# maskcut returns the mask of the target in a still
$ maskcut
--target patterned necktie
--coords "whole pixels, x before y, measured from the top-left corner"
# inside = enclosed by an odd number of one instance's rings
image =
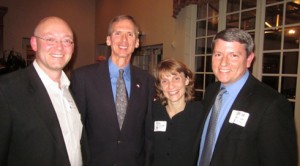
[[[209,166],[213,152],[213,146],[216,139],[216,127],[219,114],[221,109],[222,101],[222,96],[226,91],[227,90],[223,87],[222,87],[219,92],[216,98],[215,102],[213,106],[212,111],[207,130],[205,139],[204,148],[203,147],[201,158],[199,162],[198,166]]]
[[[117,80],[116,97],[116,108],[118,120],[120,129],[122,129],[122,125],[125,117],[128,101],[127,97],[127,93],[124,78],[123,80],[123,76],[124,70],[122,69],[119,70],[119,75]]]

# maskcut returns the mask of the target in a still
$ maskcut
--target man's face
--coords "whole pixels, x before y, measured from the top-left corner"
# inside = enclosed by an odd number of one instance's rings
[[[133,23],[129,20],[121,20],[117,22],[115,22],[112,26],[112,32],[110,36],[107,36],[107,44],[111,46],[111,56],[113,56],[117,58],[131,58],[131,54],[135,51],[133,50],[138,47],[139,43],[138,37],[136,35],[136,30]]]
[[[251,65],[251,63],[254,57],[254,53],[251,53],[247,58],[246,48],[245,50],[245,45],[238,42],[228,42],[221,39],[217,39],[215,42],[215,46],[212,57],[212,66],[213,72],[219,81],[225,85],[228,85],[235,82],[240,79]]]
[[[62,70],[64,67],[70,60],[72,56],[74,48],[74,44],[69,44],[73,42],[73,35],[71,29],[63,22],[59,20],[48,20],[39,26],[35,36],[31,38],[31,45],[33,50],[36,51],[36,60],[39,65],[45,72],[58,71]]]

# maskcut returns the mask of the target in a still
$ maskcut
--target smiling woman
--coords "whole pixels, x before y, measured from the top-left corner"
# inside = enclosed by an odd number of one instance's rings
[[[198,101],[193,101],[194,95],[194,79],[193,74],[189,68],[186,65],[179,61],[174,59],[165,59],[158,64],[155,72],[157,99],[154,103],[152,108],[154,125],[154,158],[153,165],[156,166],[162,165],[167,166],[191,166],[195,165],[197,152],[192,149],[197,143],[197,132],[201,123],[202,111],[202,104]]]

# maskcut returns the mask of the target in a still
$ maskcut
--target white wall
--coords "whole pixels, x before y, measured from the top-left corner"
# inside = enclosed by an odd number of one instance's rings
[[[45,17],[53,15],[58,16],[66,20],[70,25],[74,32],[75,36],[75,48],[73,60],[75,60],[74,66],[75,68],[86,64],[94,63],[95,45],[95,0],[23,0],[0,0],[0,6],[8,7],[8,11],[4,17],[4,36],[3,43],[4,41],[3,50],[9,50],[13,49],[18,52],[23,53],[22,44],[22,39],[25,37],[30,37],[33,33],[34,28],[41,19]]]
[[[145,39],[142,44],[143,46],[148,45],[163,44],[163,58],[174,57],[181,60],[185,62],[184,51],[185,40],[184,37],[185,31],[184,27],[185,23],[185,17],[179,17],[175,20],[172,16],[173,12],[173,0],[167,0],[157,1],[151,0],[97,0],[96,3],[96,44],[101,44],[105,43],[107,32],[108,24],[111,19],[116,16],[122,14],[128,14],[134,17],[140,27],[142,32],[145,33]],[[184,10],[179,14],[184,15]]]

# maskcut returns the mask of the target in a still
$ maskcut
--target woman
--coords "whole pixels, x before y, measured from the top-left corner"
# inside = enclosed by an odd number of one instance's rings
[[[153,166],[192,166],[196,164],[197,156],[197,142],[196,137],[200,126],[202,114],[202,104],[198,101],[193,101],[194,96],[194,76],[190,69],[186,67],[186,65],[179,61],[172,59],[167,59],[160,62],[157,67],[155,75],[156,81],[155,85],[157,93],[157,99],[153,105],[154,133],[154,159]]]

